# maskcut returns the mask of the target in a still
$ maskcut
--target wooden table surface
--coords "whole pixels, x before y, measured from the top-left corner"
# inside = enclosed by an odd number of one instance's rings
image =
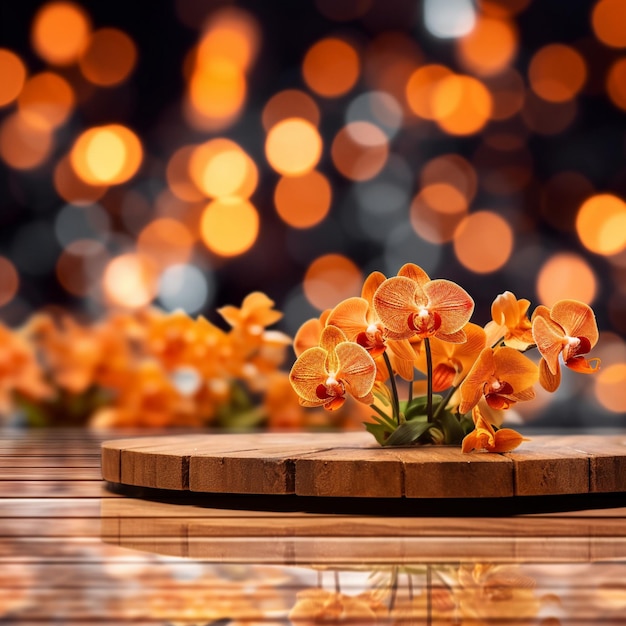
[[[326,623],[378,623],[403,618],[417,624],[626,624],[626,494],[593,494],[586,498],[529,500],[526,506],[513,510],[494,502],[459,500],[444,503],[415,499],[409,507],[379,500],[319,502],[287,496],[253,497],[204,494],[200,497],[145,490],[120,493],[101,480],[100,441],[145,434],[136,432],[95,432],[83,430],[0,430],[0,624],[207,624],[219,620],[238,625]]]

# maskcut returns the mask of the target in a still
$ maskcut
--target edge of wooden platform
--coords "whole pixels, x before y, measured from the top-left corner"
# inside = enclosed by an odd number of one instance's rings
[[[272,495],[286,494],[313,497],[399,498],[485,498],[596,493],[626,492],[626,436],[538,436],[525,443],[516,451],[504,454],[464,453],[457,447],[436,447],[379,448],[367,432],[344,432],[340,433],[277,433],[184,435],[122,439],[103,442],[101,450],[102,478],[112,483],[158,489],[212,493]]]

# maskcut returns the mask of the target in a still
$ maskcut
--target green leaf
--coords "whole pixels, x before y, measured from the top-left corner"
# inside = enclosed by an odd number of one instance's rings
[[[395,429],[397,423],[391,417],[386,414],[378,407],[374,405],[369,405],[378,415],[382,420],[390,426],[391,430]]]
[[[448,444],[456,444],[460,443],[466,434],[464,428],[456,417],[450,411],[443,411],[435,421],[436,424],[440,427],[444,434],[444,441]]]
[[[407,407],[406,414],[406,419],[409,420],[413,419],[417,415],[425,415],[427,406],[427,396],[418,396],[411,401]],[[433,407],[436,407],[442,400],[442,396],[438,394],[433,394],[432,398],[433,400]]]
[[[396,446],[409,445],[415,441],[433,425],[427,421],[415,420],[411,420],[400,425],[390,436],[386,441],[384,445],[389,446]]]
[[[368,432],[373,435],[376,440],[382,447],[385,443],[389,430],[381,424],[376,424],[372,423],[364,422],[365,427]]]

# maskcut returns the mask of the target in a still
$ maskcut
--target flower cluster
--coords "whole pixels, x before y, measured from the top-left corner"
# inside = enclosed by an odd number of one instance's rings
[[[225,306],[217,311],[230,327],[224,330],[201,316],[194,320],[181,311],[167,313],[155,308],[131,312],[112,312],[104,319],[94,324],[81,324],[66,315],[34,314],[19,331],[0,326],[0,416],[20,415],[29,425],[89,425],[99,427],[131,426],[135,427],[190,426],[212,425],[242,428],[268,424],[268,403],[276,405],[275,390],[288,387],[287,374],[279,369],[286,357],[292,338],[268,328],[283,316],[265,294],[256,291],[245,298],[241,307]]]
[[[501,428],[506,410],[518,403],[535,398],[534,384],[538,382],[548,391],[556,391],[561,379],[561,360],[568,368],[585,373],[597,372],[599,360],[585,357],[599,340],[594,313],[588,305],[574,300],[563,300],[550,307],[538,306],[529,318],[529,300],[518,300],[510,291],[499,295],[491,305],[492,320],[484,328],[470,322],[475,303],[466,291],[454,282],[430,278],[423,269],[413,264],[406,264],[391,279],[376,271],[366,278],[360,297],[348,298],[316,319],[305,322],[296,334],[294,345],[297,357],[290,374],[290,380],[302,406],[336,409],[350,396],[372,408],[375,413],[365,427],[381,445],[461,444],[463,451],[481,450],[495,452],[511,451],[523,441],[522,435],[509,428]],[[532,348],[538,349],[538,364],[526,354]],[[401,400],[399,384],[405,380],[406,397]],[[415,372],[421,372],[421,379],[415,380]]]

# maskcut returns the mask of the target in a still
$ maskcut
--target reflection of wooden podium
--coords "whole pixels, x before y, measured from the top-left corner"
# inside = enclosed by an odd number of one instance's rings
[[[537,437],[512,454],[462,454],[456,447],[378,449],[366,432],[330,434],[187,435],[153,438],[147,437],[104,442],[102,450],[102,476],[118,489],[129,488],[142,498],[115,498],[102,500],[102,536],[105,541],[131,548],[213,561],[298,564],[454,562],[479,559],[491,562],[581,562],[626,557],[626,528],[623,509],[606,508],[626,505],[626,437]]]
[[[244,500],[237,504],[243,508],[208,508],[192,504],[173,504],[127,498],[102,499],[102,537],[104,541],[124,547],[166,555],[180,556],[215,562],[299,565],[388,564],[463,562],[467,561],[555,563],[626,559],[626,508],[616,509],[613,518],[608,510],[530,514],[511,517],[463,517],[476,512],[459,510],[456,517],[399,517],[368,515],[338,515],[287,511],[275,512],[244,508]]]

